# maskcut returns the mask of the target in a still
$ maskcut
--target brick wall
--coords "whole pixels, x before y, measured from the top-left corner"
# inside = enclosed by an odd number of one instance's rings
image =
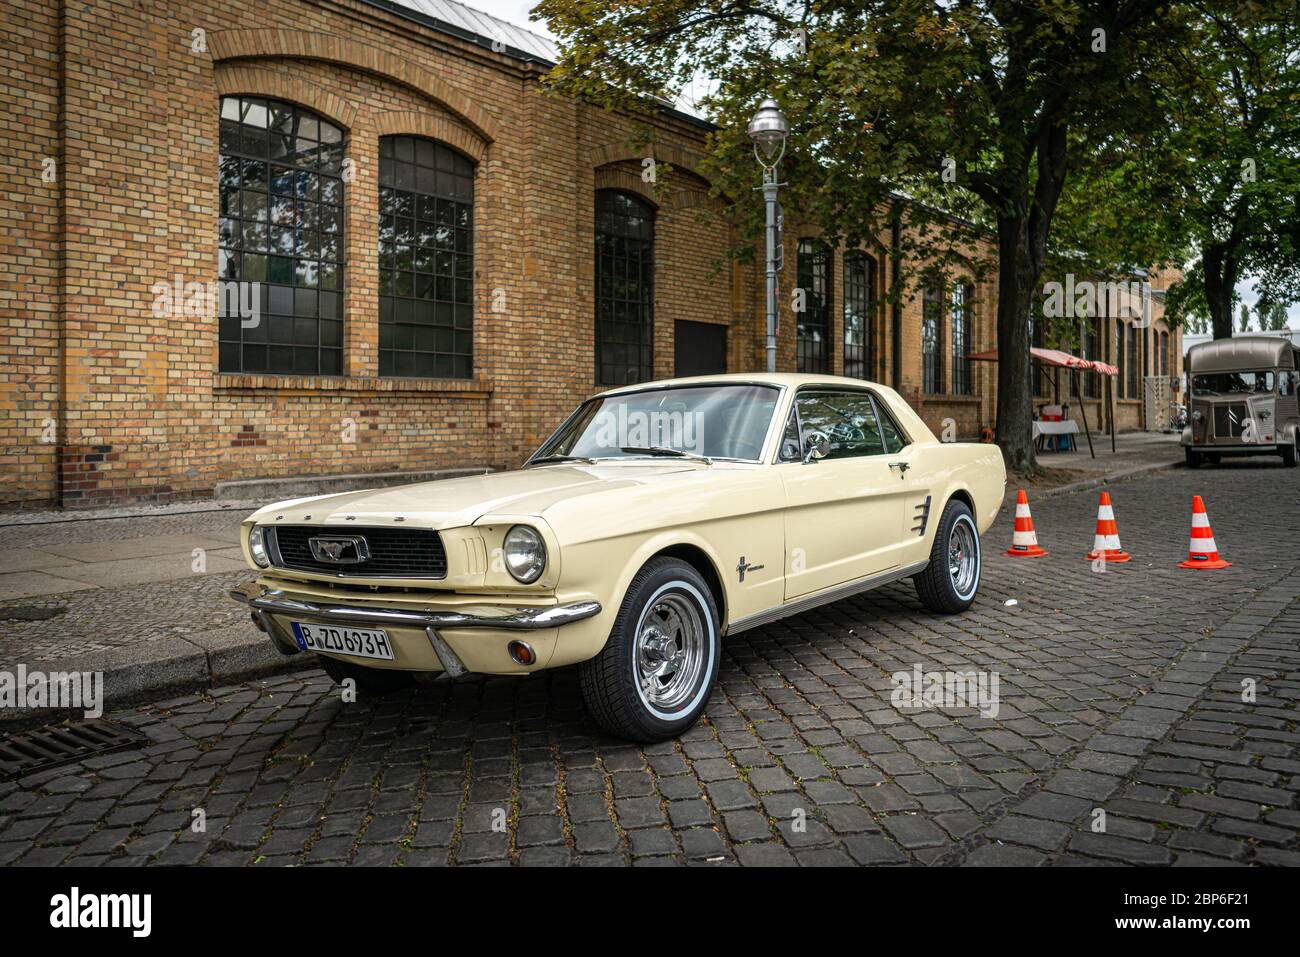
[[[698,170],[705,130],[668,113],[649,122],[649,145],[634,147],[633,121],[593,110],[542,91],[542,69],[351,0],[33,0],[20,4],[0,0],[8,40],[0,56],[25,105],[0,117],[5,149],[0,200],[0,402],[5,412],[0,450],[0,503],[80,505],[202,497],[223,479],[517,464],[595,384],[593,262],[595,190],[610,187],[637,191],[656,207],[654,373],[674,374],[674,322],[685,319],[727,326],[729,372],[761,369],[765,360],[762,271],[727,258],[735,234]],[[356,176],[346,187],[345,375],[336,377],[221,374],[214,317],[153,317],[154,283],[214,281],[217,270],[219,97],[249,93],[297,102],[345,129]],[[475,161],[474,375],[464,380],[381,378],[378,374],[378,142],[386,134],[412,134],[440,139]],[[974,397],[920,396],[920,302],[913,297],[904,308],[900,387],[937,431],[951,418],[963,437],[992,422],[995,369],[976,366]],[[788,295],[795,283],[795,243],[809,229],[788,229],[779,364],[795,367],[795,326]],[[972,348],[992,348],[995,287],[979,284]],[[833,256],[833,370],[842,370],[843,264]],[[891,382],[892,343],[886,307],[873,325],[876,376]],[[639,176],[648,157],[661,171],[652,185]],[[880,289],[888,290],[890,263],[878,256]],[[41,177],[52,157],[57,175]]]

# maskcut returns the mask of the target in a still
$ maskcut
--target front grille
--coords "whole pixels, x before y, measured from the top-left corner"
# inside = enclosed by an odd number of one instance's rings
[[[1230,403],[1214,406],[1214,431],[1216,439],[1240,438],[1243,432],[1248,414],[1245,403]]]
[[[412,528],[363,527],[277,526],[272,529],[278,559],[273,563],[281,568],[318,572],[347,577],[370,578],[445,578],[447,573],[446,551],[437,531]],[[364,537],[369,547],[370,557],[364,561],[352,564],[338,564],[319,560],[313,555],[309,542],[313,536],[358,535]]]

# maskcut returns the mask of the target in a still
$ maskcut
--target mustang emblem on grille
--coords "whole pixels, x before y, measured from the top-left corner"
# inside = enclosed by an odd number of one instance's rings
[[[370,552],[366,538],[357,534],[350,536],[320,536],[309,538],[308,543],[312,554],[318,561],[336,564],[357,564],[370,559]]]

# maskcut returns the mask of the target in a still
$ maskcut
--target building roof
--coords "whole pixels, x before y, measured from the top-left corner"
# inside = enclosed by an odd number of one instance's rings
[[[498,45],[497,51],[518,58],[551,66],[560,59],[560,49],[554,40],[453,0],[362,0],[367,3],[436,30],[486,46]]]
[[[431,29],[492,49],[498,53],[549,68],[559,61],[561,53],[558,43],[552,39],[453,0],[361,0],[372,6]],[[710,130],[717,128],[708,119],[691,110],[654,97],[656,104],[662,112],[702,128]]]

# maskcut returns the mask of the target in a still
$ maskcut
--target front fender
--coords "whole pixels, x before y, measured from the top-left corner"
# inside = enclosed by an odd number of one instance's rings
[[[567,549],[564,561],[565,573],[558,596],[561,602],[571,601],[575,595],[593,598],[601,603],[602,611],[592,618],[566,626],[563,630],[562,638],[550,663],[551,667],[588,660],[600,652],[608,638],[633,578],[641,568],[657,554],[674,547],[689,546],[699,550],[710,563],[723,591],[723,607],[719,608],[720,624],[724,629],[732,602],[731,585],[722,570],[724,566],[714,546],[703,536],[691,529],[667,529],[642,537],[634,543],[626,537],[591,541]]]

